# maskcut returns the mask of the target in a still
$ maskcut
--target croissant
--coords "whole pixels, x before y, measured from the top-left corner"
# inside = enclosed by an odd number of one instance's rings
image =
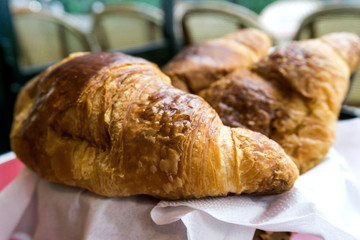
[[[229,34],[222,38],[215,39],[190,46],[179,54],[162,69],[164,73],[170,77],[174,86],[187,92],[196,93],[206,88],[213,82],[238,68],[245,68],[256,62],[260,59],[267,55],[267,53],[272,44],[270,37],[262,31],[255,29],[242,29]]]
[[[23,162],[46,180],[85,188],[103,196],[127,196],[139,194],[149,195],[162,199],[180,199],[227,195],[231,193],[274,194],[289,190],[298,176],[297,167],[277,143],[258,133],[246,129],[225,127],[216,112],[202,98],[182,91],[172,86],[169,79],[153,64],[141,59],[118,53],[80,53],[71,56],[50,68],[32,80],[21,91],[16,102],[15,117],[11,134],[12,149]]]
[[[224,77],[199,94],[218,112],[224,124],[229,126],[244,127],[260,132],[279,143],[284,148],[285,152],[293,158],[302,174],[321,162],[332,145],[335,137],[336,124],[341,106],[348,89],[350,74],[359,66],[360,54],[360,40],[356,35],[348,33],[333,33],[317,39],[294,42],[283,48],[278,48],[271,54],[253,65],[250,70],[246,69],[241,69]]]

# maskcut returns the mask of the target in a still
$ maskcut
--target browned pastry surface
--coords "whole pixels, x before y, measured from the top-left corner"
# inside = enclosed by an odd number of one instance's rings
[[[259,30],[253,29],[243,29],[229,34],[222,38],[210,40],[203,43],[196,44],[189,47],[179,54],[163,68],[164,73],[170,77],[174,86],[185,91],[193,93],[197,93],[201,90],[208,87],[213,82],[225,75],[239,68],[245,68],[256,62],[266,55],[272,43],[270,37]]]
[[[210,103],[219,114],[224,124],[230,126],[243,126],[262,133],[277,141],[294,160],[302,173],[310,169],[322,160],[333,143],[335,136],[335,127],[341,105],[347,91],[351,72],[355,70],[359,63],[360,57],[360,40],[356,35],[345,33],[336,33],[327,35],[319,39],[294,42],[283,48],[279,48],[267,57],[252,66],[252,70],[242,69],[226,76],[201,92],[201,96]]]
[[[273,87],[270,81],[265,81],[261,77],[247,69],[240,69],[215,82],[207,89],[199,93],[204,99],[210,103],[219,114],[224,124],[233,127],[245,127],[269,136],[271,128],[271,122],[274,118],[277,110],[281,107],[282,96],[278,89]]]
[[[298,171],[295,165],[278,144],[259,133],[239,128],[231,128],[224,126],[216,112],[200,97],[186,93],[172,86],[169,79],[154,65],[144,60],[118,53],[93,53],[72,55],[35,78],[24,87],[18,96],[11,138],[13,150],[24,163],[47,180],[85,188],[105,196],[126,196],[138,194],[145,194],[164,199],[197,198],[207,196],[220,196],[234,193],[275,194],[291,189],[298,175]]]
[[[292,233],[290,232],[273,232],[265,231],[257,229],[255,232],[253,239],[254,240],[290,240]]]

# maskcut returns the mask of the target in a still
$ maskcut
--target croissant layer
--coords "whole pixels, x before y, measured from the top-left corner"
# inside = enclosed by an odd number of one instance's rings
[[[199,94],[218,112],[224,124],[229,126],[244,127],[263,133],[280,144],[293,159],[302,173],[306,172],[324,159],[335,138],[336,124],[342,103],[348,90],[350,74],[358,67],[360,59],[360,40],[356,35],[348,33],[334,33],[316,39],[294,42],[287,46],[278,48],[268,56],[251,66],[251,69],[239,69],[217,81]]]
[[[266,55],[272,44],[269,36],[261,31],[256,29],[242,29],[229,34],[221,38],[211,40],[190,46],[180,53],[163,68],[164,73],[170,77],[174,86],[185,91],[193,93],[197,93],[203,89],[207,88],[213,82],[238,68],[246,68]]]
[[[98,53],[84,54],[80,53],[71,56],[30,81],[22,90],[17,101],[11,138],[13,150],[22,161],[42,177],[48,180],[69,185],[82,187],[105,196],[127,196],[139,194],[145,194],[164,199],[198,198],[208,196],[221,196],[233,193],[271,194],[284,192],[292,187],[298,175],[298,171],[295,165],[278,144],[261,134],[246,129],[225,127],[216,112],[202,98],[182,91],[172,86],[169,79],[153,64],[141,59],[118,53]]]

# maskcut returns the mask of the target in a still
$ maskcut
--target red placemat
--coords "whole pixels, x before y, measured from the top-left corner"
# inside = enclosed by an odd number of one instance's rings
[[[0,191],[1,191],[12,181],[13,181],[20,172],[23,167],[24,166],[22,162],[16,158],[17,157],[12,156],[8,153],[9,154],[2,155],[0,158],[3,161],[0,161]]]

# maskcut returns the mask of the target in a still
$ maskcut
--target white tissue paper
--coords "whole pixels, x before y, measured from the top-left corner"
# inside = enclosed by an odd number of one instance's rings
[[[121,198],[107,198],[96,195],[85,190],[47,182],[38,178],[36,174],[25,168],[16,180],[0,193],[0,240],[7,240],[12,237],[19,239],[159,239],[251,239],[256,228],[269,231],[287,231],[314,234],[327,240],[338,239],[360,239],[360,192],[358,179],[354,177],[354,173],[360,174],[360,169],[353,169],[359,161],[360,149],[350,155],[345,149],[350,148],[349,144],[354,144],[351,149],[356,149],[360,142],[360,119],[345,121],[338,123],[338,139],[326,158],[320,165],[299,177],[291,191],[276,196],[233,196],[183,201],[158,201],[150,197],[140,196]],[[341,134],[351,129],[351,134]],[[338,152],[346,156],[345,160]]]
[[[326,240],[337,239],[360,239],[360,196],[355,179],[349,172],[350,171],[343,158],[332,149],[326,159],[318,166],[300,177],[291,191],[279,195],[258,197],[244,196],[236,196],[216,198],[208,198],[199,200],[179,201],[174,202],[162,201],[151,212],[153,220],[158,224],[167,224],[181,219],[187,228],[189,239],[200,239],[210,233],[208,239],[223,239],[224,235],[230,239],[251,239],[256,228],[269,231],[287,231],[305,233],[321,236]],[[225,225],[225,229],[219,227]]]

